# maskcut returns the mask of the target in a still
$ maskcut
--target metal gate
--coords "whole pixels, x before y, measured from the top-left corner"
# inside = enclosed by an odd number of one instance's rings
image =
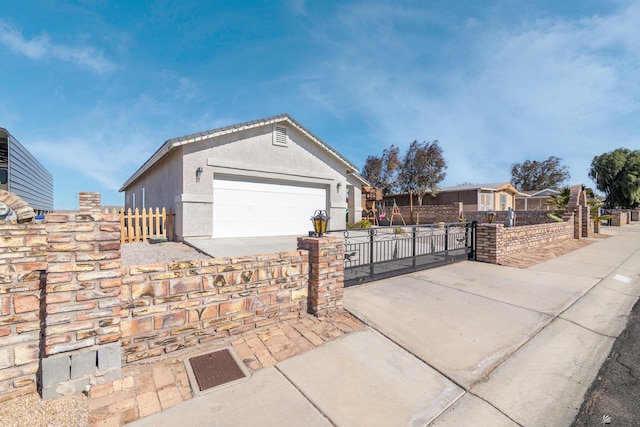
[[[386,227],[332,231],[328,234],[343,233],[345,240],[345,268],[344,273],[345,287],[446,264],[469,259],[475,259],[475,234],[476,222],[468,223],[456,223],[395,227]]]

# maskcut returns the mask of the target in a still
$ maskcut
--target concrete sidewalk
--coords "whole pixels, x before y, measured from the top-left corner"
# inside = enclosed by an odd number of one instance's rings
[[[289,252],[297,250],[297,235],[293,236],[278,236],[258,237],[230,238],[194,238],[186,239],[186,243],[203,253],[213,257],[232,257],[261,254],[283,252]]]
[[[628,314],[640,294],[640,224],[612,230],[616,235],[526,270],[466,261],[345,290],[345,307],[369,326],[256,372],[244,382],[197,397],[155,415],[138,420],[131,426],[186,425],[226,426],[276,426],[323,425],[352,426],[463,426],[569,426],[613,343],[626,324]]]

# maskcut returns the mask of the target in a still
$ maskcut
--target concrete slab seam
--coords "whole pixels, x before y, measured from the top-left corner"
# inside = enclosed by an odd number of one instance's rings
[[[575,325],[583,329],[593,333],[600,336],[616,339],[618,337],[616,336],[610,335],[603,333],[595,331],[591,329],[572,320],[564,318],[565,317],[558,317],[562,320]],[[630,317],[627,315],[623,316],[626,317]]]
[[[339,426],[325,414],[303,391],[279,368],[277,363],[274,367],[295,389],[299,394],[303,396],[308,403],[320,413],[320,415],[330,423],[333,427],[337,427]]]
[[[438,413],[431,418],[426,424],[427,427],[435,421],[457,402],[461,399],[468,393],[470,393],[466,390],[462,390],[464,391],[460,395],[447,405]]]
[[[441,284],[430,281],[425,278],[415,277],[416,280],[420,280],[428,284],[442,287],[447,289],[461,292],[476,297],[487,299],[487,300],[514,307],[547,316],[554,316],[551,314],[547,313],[522,306],[512,303],[500,300],[483,295]],[[598,281],[584,293],[576,297],[576,300],[570,301],[566,307],[561,309],[560,312],[564,311],[579,299],[581,298],[594,287],[600,282]]]
[[[471,391],[468,391],[469,394],[478,398],[487,404],[495,409],[500,413],[510,420],[515,424],[521,427],[523,427],[524,426],[511,417],[506,413],[495,405],[482,397],[476,394]]]
[[[468,391],[468,389],[454,379],[449,376],[420,357],[394,340],[389,336],[375,328],[375,325],[371,325],[367,322],[362,319],[358,314],[349,310],[345,308],[346,310],[363,323],[373,332],[384,338],[410,355],[435,371],[464,391]]]

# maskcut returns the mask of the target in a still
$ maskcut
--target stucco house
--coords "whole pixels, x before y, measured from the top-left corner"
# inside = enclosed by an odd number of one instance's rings
[[[471,184],[440,188],[438,192],[435,196],[425,195],[423,199],[423,205],[450,205],[456,202],[463,202],[463,211],[506,211],[510,207],[515,209],[516,203],[516,195],[520,194],[516,188],[508,182],[499,182],[501,183],[477,184]],[[406,194],[402,195],[385,196],[387,203],[395,199],[397,205],[409,205],[409,196]],[[417,199],[414,195],[413,205],[417,205]]]
[[[201,237],[209,238],[290,235],[306,235],[312,228],[311,217],[317,209],[325,209],[329,217],[329,229],[346,229],[347,211],[349,222],[361,220],[361,186],[368,184],[359,174],[358,168],[330,146],[286,114],[276,116],[205,131],[168,140],[125,182],[120,191],[125,193],[125,208],[171,207],[175,213],[175,231],[178,239]]]

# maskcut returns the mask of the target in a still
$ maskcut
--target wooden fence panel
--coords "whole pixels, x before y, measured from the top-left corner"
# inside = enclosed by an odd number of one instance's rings
[[[170,208],[167,213],[166,208],[156,208],[154,213],[153,208],[145,209],[141,211],[137,208],[133,211],[130,209],[120,211],[120,219],[121,243],[136,242],[140,241],[145,243],[148,239],[165,238],[172,241],[173,237],[173,219],[174,215]]]

